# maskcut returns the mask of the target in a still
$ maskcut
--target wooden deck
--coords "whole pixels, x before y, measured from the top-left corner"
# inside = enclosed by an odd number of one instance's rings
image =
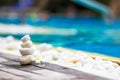
[[[22,65],[19,63],[19,59],[18,56],[14,56],[9,54],[0,53],[0,80],[109,80],[104,78],[103,78],[89,74],[79,71],[78,71],[64,67],[57,65],[49,63],[46,63],[44,67],[42,67],[39,65]]]

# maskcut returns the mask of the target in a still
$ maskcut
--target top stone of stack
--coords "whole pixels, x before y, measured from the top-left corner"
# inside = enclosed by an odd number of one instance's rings
[[[24,36],[21,40],[23,41],[21,42],[26,42],[30,40],[31,39],[29,35]]]

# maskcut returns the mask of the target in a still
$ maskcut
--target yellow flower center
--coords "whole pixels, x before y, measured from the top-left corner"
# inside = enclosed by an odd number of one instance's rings
[[[35,60],[41,60],[41,58],[40,57],[36,57]]]

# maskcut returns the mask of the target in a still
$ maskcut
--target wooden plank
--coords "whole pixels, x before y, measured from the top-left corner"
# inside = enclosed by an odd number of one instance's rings
[[[90,74],[75,70],[64,67],[57,65],[49,63],[46,63],[44,67],[41,68],[44,69],[42,68],[46,69],[57,72],[61,73],[68,74],[76,76],[77,79],[93,80],[109,80],[107,79],[96,76]],[[28,71],[32,70],[30,71],[34,72],[38,74],[40,74],[47,75],[42,73],[45,73],[41,71],[40,73],[41,66],[37,65],[33,66],[29,66],[29,68],[27,68],[28,66],[25,68],[25,65],[23,69],[23,66],[22,68],[18,68],[24,70]],[[17,59],[19,58],[16,59],[16,55],[15,57],[13,56],[8,56],[8,53],[7,55],[5,54],[1,54],[0,56],[6,58],[8,58],[15,61],[18,61]],[[7,62],[7,66],[8,64],[9,63],[9,67],[11,63],[14,63],[12,62]],[[42,70],[45,71],[46,73],[46,70]],[[18,64],[20,62],[16,63]],[[50,72],[49,70],[48,72]],[[36,66],[38,67],[35,67]],[[49,77],[49,74],[48,75]]]
[[[4,53],[0,53],[0,57],[7,58],[7,59],[12,60],[19,62],[19,56],[12,55]]]
[[[45,77],[35,74],[24,71],[16,69],[3,65],[0,64],[0,70],[6,72],[10,73],[17,76],[24,77],[26,78],[24,79],[31,80],[49,80],[49,78]]]
[[[0,80],[27,80],[23,77],[17,76],[3,71],[0,71]]]
[[[23,66],[22,66],[17,62],[11,61],[7,61],[9,62],[0,63],[2,64],[10,67],[24,71],[35,74],[45,77],[49,78],[49,80],[69,80],[77,77],[63,73],[53,71],[41,68],[29,65]]]
[[[19,62],[12,61],[8,60],[5,61],[7,62],[1,62],[1,64],[11,67],[17,69],[22,70],[35,74],[45,77],[49,78],[49,80],[69,80],[77,78],[76,77],[71,75],[66,74],[58,72],[52,71],[45,69],[40,68],[33,66],[29,65],[23,66],[21,66]],[[1,59],[1,58],[0,57],[0,59]],[[47,74],[46,75],[46,73],[47,73]]]

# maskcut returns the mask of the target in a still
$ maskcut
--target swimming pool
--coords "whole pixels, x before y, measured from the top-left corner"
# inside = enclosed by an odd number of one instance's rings
[[[40,43],[49,43],[55,46],[61,46],[74,49],[82,50],[92,52],[99,53],[116,57],[120,57],[120,24],[119,25],[120,21],[118,20],[114,21],[110,24],[109,25],[105,23],[105,21],[99,18],[72,18],[72,19],[64,17],[51,17],[48,21],[44,22],[40,21],[41,20],[35,21],[34,20],[27,18],[26,20],[26,24],[32,25],[34,27],[42,27],[40,26],[56,28],[75,29],[77,30],[77,34],[75,35],[68,36],[52,34],[53,35],[45,35],[35,34],[31,34],[31,39],[32,37],[33,42]],[[13,34],[14,37],[20,39],[23,35],[24,34]],[[6,36],[11,34],[0,34],[0,36]],[[62,34],[62,31],[61,32]]]

